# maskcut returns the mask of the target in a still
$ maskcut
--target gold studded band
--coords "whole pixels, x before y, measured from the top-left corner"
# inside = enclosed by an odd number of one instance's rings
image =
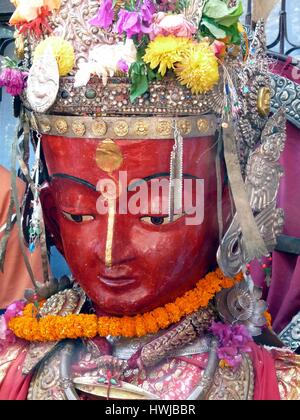
[[[173,118],[153,117],[103,117],[99,118],[46,115],[35,115],[31,114],[30,119],[32,128],[37,130],[42,134],[72,138],[90,138],[105,139],[105,138],[130,140],[143,139],[168,139],[173,138],[173,129],[175,120],[181,133],[184,138],[191,138],[209,136],[214,135],[216,128],[216,117],[212,115],[180,117]]]

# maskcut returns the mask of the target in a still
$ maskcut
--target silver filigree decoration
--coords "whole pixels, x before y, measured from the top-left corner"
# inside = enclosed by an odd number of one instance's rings
[[[108,116],[121,115],[150,115],[163,116],[186,115],[190,114],[195,115],[210,113],[220,114],[223,107],[223,93],[221,88],[221,84],[215,87],[212,91],[205,94],[197,95],[191,95],[189,89],[178,84],[176,80],[171,78],[167,81],[157,81],[151,84],[149,88],[149,94],[139,98],[133,105],[130,101],[130,84],[128,80],[123,78],[111,78],[106,86],[101,83],[98,78],[92,78],[86,87],[78,88],[74,88],[74,77],[63,77],[60,81],[60,87],[56,102],[51,109],[51,113],[61,115],[95,115],[93,114]],[[92,97],[88,99],[88,93],[93,93]]]
[[[59,89],[59,71],[57,62],[51,50],[47,49],[43,55],[35,60],[29,72],[26,92],[28,101],[32,110],[38,113],[43,113],[49,110],[54,103]]]
[[[267,249],[270,253],[274,248],[276,244],[276,238],[282,231],[284,223],[284,216],[283,209],[276,209],[276,200],[281,176],[283,175],[283,171],[278,162],[280,154],[283,150],[286,138],[285,121],[285,115],[283,110],[279,110],[276,114],[269,119],[262,133],[261,146],[250,155],[247,167],[245,184],[250,204],[255,217],[255,221],[264,240]],[[237,215],[235,215],[231,224],[220,245],[217,256],[219,266],[226,275],[233,276],[240,272],[243,266],[251,261],[246,251]]]
[[[278,75],[272,74],[271,77],[271,89],[272,93],[271,102],[271,108],[274,113],[280,108],[284,107],[287,115],[287,119],[298,128],[300,128],[300,85],[291,80],[284,77]],[[300,70],[295,68],[298,78]]]
[[[106,44],[113,44],[116,40],[115,34],[110,34],[101,30],[100,28],[90,25],[89,21],[97,13],[99,6],[99,0],[91,0],[87,1],[77,0],[63,0],[59,11],[50,18],[50,24],[54,31],[54,35],[60,36],[72,43],[75,51],[76,60],[75,69],[77,68],[79,63],[88,61],[88,55],[90,50],[97,45]]]
[[[257,336],[261,334],[261,329],[266,323],[264,313],[267,309],[267,304],[261,299],[262,295],[262,290],[254,285],[252,280],[251,278],[245,279],[241,282],[236,284],[232,289],[223,289],[216,297],[216,301],[217,309],[221,317],[226,323],[235,324],[240,324],[245,325],[252,336]]]
[[[170,160],[170,172],[169,195],[169,221],[172,222],[175,214],[180,214],[182,211],[182,204],[183,182],[183,138],[177,125],[177,123],[174,119],[174,139],[175,143],[172,150]]]
[[[279,335],[279,337],[284,344],[292,350],[295,351],[300,347],[300,311],[284,329]]]
[[[184,10],[184,14],[187,20],[194,24],[197,28],[198,28],[202,18],[204,8],[207,2],[207,0],[190,0]]]
[[[89,20],[95,16],[99,7],[99,0],[91,0],[87,1],[77,0],[62,0],[60,9],[58,11],[54,11],[49,18],[49,24],[53,31],[52,35],[59,36],[72,43],[75,51],[76,60],[74,70],[76,71],[80,62],[87,62],[90,49],[98,45],[105,44],[114,44],[117,35],[103,31],[99,28],[89,24]],[[28,39],[31,51],[30,52],[31,57],[39,41],[38,39],[31,35]]]
[[[284,148],[286,137],[286,120],[284,111],[282,109],[269,119],[262,133],[262,145],[251,154],[247,167],[246,187],[250,201],[250,205],[254,211],[260,211],[268,206],[269,204],[274,202],[277,196],[279,187],[280,179],[283,175],[283,171],[281,166],[278,161]]]
[[[250,53],[247,61],[245,67],[237,71],[237,77],[236,84],[238,84],[241,113],[236,125],[239,153],[242,169],[244,171],[250,152],[258,142],[260,137],[261,132],[268,118],[261,115],[258,108],[258,101],[259,93],[262,88],[270,88],[270,77],[268,73],[268,66],[267,51],[264,21],[259,21],[256,28],[250,48]]]
[[[251,45],[249,57],[249,62],[250,66],[252,65],[251,60],[255,60],[255,64],[263,73],[267,73],[268,69],[268,63],[266,59],[267,41],[266,39],[265,24],[263,19],[260,19],[256,25],[255,31]]]
[[[240,272],[243,265],[251,261],[247,253],[244,245],[244,241],[236,214],[219,248],[217,255],[218,263],[222,271],[229,276],[234,276]],[[281,209],[276,209],[276,203],[273,203],[273,205],[268,207],[260,212],[255,218],[255,221],[261,233],[267,249],[270,253],[275,248],[277,241],[277,236],[282,232],[284,224],[284,211]]]
[[[238,369],[233,369],[229,367],[224,368],[219,366],[214,376],[213,384],[208,394],[206,399],[214,401],[217,400],[252,400],[254,395],[254,387],[255,379],[253,366],[250,358],[245,352],[242,356],[242,362]]]

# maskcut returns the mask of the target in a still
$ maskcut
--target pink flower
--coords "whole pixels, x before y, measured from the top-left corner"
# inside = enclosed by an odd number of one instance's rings
[[[135,35],[141,35],[145,33],[150,33],[150,28],[143,21],[141,14],[137,12],[133,12],[122,9],[119,13],[119,17],[118,21],[116,25],[116,30],[119,34],[126,33],[128,39],[132,38]]]
[[[14,317],[22,315],[23,310],[25,306],[25,302],[23,301],[16,301],[9,306],[4,314],[5,315],[0,316],[0,353],[4,350],[5,350],[7,346],[15,343],[17,339],[17,338],[13,333],[8,327],[9,321]]]
[[[130,11],[123,9],[121,9],[118,16],[118,20],[116,24],[116,31],[120,34],[126,33],[127,38],[131,38],[135,35],[140,36],[151,32],[151,25],[153,20],[153,16],[156,11],[155,7],[152,0],[144,0],[136,3],[136,11]]]
[[[5,319],[4,315],[3,315],[1,316],[0,317],[0,353],[10,345],[15,343],[17,338],[14,334],[8,327],[8,325]]]
[[[140,10],[141,17],[144,23],[148,25],[152,24],[153,16],[156,12],[156,9],[152,1],[153,0],[143,0]]]
[[[225,43],[221,41],[215,40],[211,46],[211,47],[213,51],[216,56],[223,56],[226,52],[226,47]]]
[[[161,11],[166,12],[170,12],[176,10],[177,4],[178,3],[177,0],[157,0],[158,10]]]
[[[125,73],[127,73],[129,69],[129,66],[128,65],[124,59],[120,59],[117,64],[118,69],[122,72]]]
[[[154,20],[152,27],[152,31],[149,38],[153,39],[159,35],[167,36],[168,35],[173,35],[178,37],[182,37],[191,38],[193,34],[195,34],[197,30],[196,26],[195,26],[187,20],[183,14],[169,15],[163,12],[159,12],[159,13],[155,15]]]
[[[21,316],[25,306],[25,302],[23,301],[17,301],[8,306],[8,307],[3,315],[7,324],[8,324],[11,319],[17,316]]]
[[[122,9],[119,13],[119,17],[118,21],[116,25],[116,31],[121,35],[124,31],[129,39],[133,36],[141,33],[141,25],[139,15],[137,12],[132,12]]]
[[[4,68],[0,76],[0,87],[6,87],[6,91],[13,96],[17,96],[21,94],[26,86],[26,80],[28,73],[27,73],[16,68]]]
[[[211,327],[211,331],[213,335],[217,337],[219,341],[218,349],[217,353],[220,360],[225,360],[230,366],[237,369],[242,361],[242,353],[248,353],[252,351],[248,344],[252,339],[252,338],[246,327],[243,325],[230,325],[219,322],[218,323],[214,322]]]
[[[112,0],[103,0],[103,1],[100,7],[96,16],[89,21],[89,24],[93,26],[97,26],[101,28],[108,29],[111,25],[113,23],[114,15]]]

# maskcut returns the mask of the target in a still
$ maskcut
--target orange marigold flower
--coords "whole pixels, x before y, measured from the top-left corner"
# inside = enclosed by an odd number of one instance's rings
[[[269,328],[272,328],[272,317],[271,315],[267,310],[264,314],[264,315],[266,319],[266,323]]]
[[[154,315],[150,312],[151,313],[145,313],[143,316],[144,321],[147,331],[151,334],[153,334],[159,331],[160,328],[159,327],[157,320],[156,320]]]
[[[122,332],[121,319],[122,318],[113,317],[115,318],[111,317],[109,323],[110,323],[109,328],[110,326],[110,335],[114,336],[115,337],[120,336]]]
[[[125,317],[123,318],[122,327],[122,333],[121,335],[128,338],[136,336],[136,332],[135,321],[133,318],[129,317]]]
[[[98,334],[103,337],[105,337],[109,335],[109,317],[100,317],[98,320]]]
[[[38,319],[38,310],[34,304],[29,304],[24,308],[23,315],[12,319],[9,323],[9,327],[17,337],[30,341],[55,341],[70,338],[92,338],[98,335],[104,337],[109,336],[140,337],[148,334],[152,334],[177,322],[183,317],[207,306],[214,296],[223,288],[228,288],[233,286],[237,282],[241,281],[243,276],[239,275],[232,279],[225,277],[219,269],[215,273],[210,273],[203,279],[198,282],[195,288],[173,302],[147,313],[133,317],[102,317],[98,318],[94,315],[78,314],[80,315],[73,314],[65,316],[57,316],[51,315]],[[270,325],[270,314],[266,313],[266,317]],[[43,303],[39,305],[41,307]]]
[[[181,313],[178,307],[175,303],[170,303],[165,306],[167,313],[168,311],[168,316],[171,323],[177,323],[181,318]]]
[[[159,327],[163,329],[170,325],[168,314],[168,313],[165,308],[158,308],[154,310],[153,309],[152,313],[156,320]]]
[[[146,335],[147,334],[147,330],[146,330],[143,318],[141,315],[139,315],[135,317],[136,323],[136,333],[137,337],[141,337]]]

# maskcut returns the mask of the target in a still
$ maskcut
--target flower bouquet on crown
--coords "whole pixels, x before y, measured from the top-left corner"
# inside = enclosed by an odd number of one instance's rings
[[[115,34],[117,41],[113,47],[101,46],[94,49],[90,54],[90,60],[80,66],[75,78],[75,86],[81,86],[87,84],[92,74],[96,74],[103,79],[103,83],[107,83],[107,77],[120,73],[128,75],[131,83],[131,101],[147,92],[151,81],[161,79],[171,74],[176,77],[181,84],[188,87],[195,94],[207,93],[219,82],[218,60],[224,58],[228,51],[229,46],[241,44],[241,34],[242,30],[238,22],[243,10],[240,0],[235,2],[222,0],[157,0],[135,0],[123,1],[103,0],[95,17],[89,21],[90,24]]]
[[[104,87],[110,77],[117,76],[128,77],[130,82],[130,99],[132,103],[147,92],[151,82],[168,77],[176,78],[180,84],[190,89],[193,94],[204,94],[212,90],[218,83],[220,77],[219,68],[228,55],[235,56],[239,54],[245,38],[244,29],[238,21],[243,12],[242,0],[101,0],[92,19],[88,18],[86,23],[91,36],[96,30],[106,34],[110,40],[108,44],[102,43],[91,46],[87,60],[80,60],[75,66],[74,55],[71,50],[75,46],[67,44],[63,37],[57,36],[51,25],[51,17],[60,13],[61,1],[38,0],[32,1],[13,0],[16,8],[10,22],[17,27],[19,37],[35,36],[35,51],[30,51],[35,61],[47,48],[52,47],[60,69],[60,76],[75,74],[74,88],[85,87],[93,76],[101,77]]]

